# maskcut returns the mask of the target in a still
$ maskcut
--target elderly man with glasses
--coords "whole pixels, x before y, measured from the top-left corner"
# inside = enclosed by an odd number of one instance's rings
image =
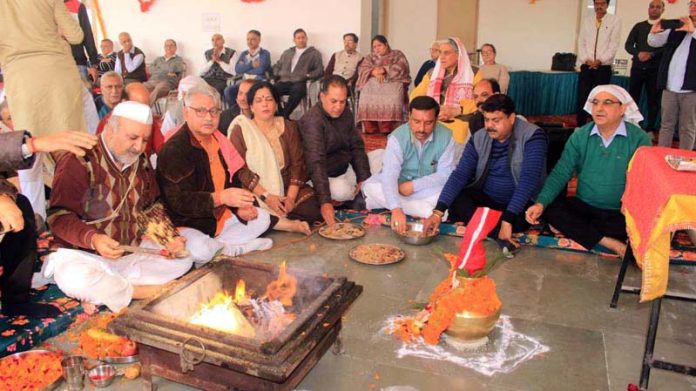
[[[626,230],[624,217],[620,211],[620,201],[625,188],[627,167],[634,153],[640,146],[651,146],[649,135],[635,124],[643,119],[637,106],[626,90],[614,85],[600,85],[592,90],[584,108],[592,117],[593,121],[576,130],[567,141],[560,159],[547,178],[541,191],[536,198],[536,203],[526,210],[526,219],[531,224],[537,224],[542,213],[548,224],[589,250],[599,244],[623,256],[626,250]],[[577,191],[574,197],[559,196],[575,173],[577,177]]]
[[[278,218],[270,215],[267,211],[254,205],[254,197],[251,192],[243,188],[239,176],[239,170],[246,164],[232,144],[218,129],[220,114],[220,96],[214,88],[206,84],[198,84],[189,90],[184,99],[184,125],[165,143],[158,156],[157,179],[162,190],[165,206],[175,225],[180,227],[181,234],[187,238],[194,259],[198,262],[210,259],[219,251],[226,255],[236,256],[257,250],[269,249],[272,245],[272,240],[258,237],[278,223]]]

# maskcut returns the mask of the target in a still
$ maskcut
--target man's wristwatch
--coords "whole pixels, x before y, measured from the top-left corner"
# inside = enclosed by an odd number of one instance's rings
[[[266,202],[266,200],[270,194],[269,193],[267,190],[266,192],[262,193],[259,197],[259,198],[262,202]]]

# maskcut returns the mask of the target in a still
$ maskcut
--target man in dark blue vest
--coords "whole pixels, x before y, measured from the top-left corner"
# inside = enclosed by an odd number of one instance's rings
[[[448,179],[440,195],[435,208],[425,222],[425,229],[432,232],[437,229],[446,211],[449,213],[448,221],[468,223],[477,208],[482,206],[503,211],[501,221],[491,234],[518,247],[518,243],[511,233],[525,230],[528,226],[525,220],[525,211],[541,188],[546,174],[546,162],[547,140],[543,130],[516,116],[514,103],[508,95],[497,94],[488,98],[480,108],[484,115],[485,131],[479,131],[471,137],[457,166]]]

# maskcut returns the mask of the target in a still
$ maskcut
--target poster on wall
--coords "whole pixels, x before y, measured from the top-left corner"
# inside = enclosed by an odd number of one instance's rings
[[[221,17],[220,13],[216,12],[208,12],[206,13],[202,13],[202,26],[203,32],[214,32],[212,33],[220,32],[221,22]]]

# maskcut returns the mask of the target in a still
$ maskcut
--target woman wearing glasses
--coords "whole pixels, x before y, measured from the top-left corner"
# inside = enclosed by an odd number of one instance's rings
[[[239,116],[233,120],[229,136],[232,143],[246,161],[246,165],[240,171],[240,178],[244,187],[253,192],[264,208],[274,215],[284,219],[297,219],[311,224],[322,219],[319,203],[312,188],[305,183],[308,179],[303,152],[301,136],[295,122],[284,118],[278,114],[279,95],[273,85],[263,80],[253,85],[247,93],[247,99],[252,115],[251,119],[244,116]]]

